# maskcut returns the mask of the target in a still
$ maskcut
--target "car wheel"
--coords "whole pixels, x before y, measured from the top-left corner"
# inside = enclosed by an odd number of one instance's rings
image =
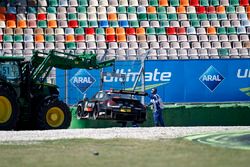
[[[98,119],[99,115],[99,112],[96,107],[95,107],[93,111],[93,118],[94,120]]]
[[[80,118],[85,118],[90,114],[88,112],[84,111],[83,110],[81,106],[78,106],[77,109],[77,118],[82,119]]]

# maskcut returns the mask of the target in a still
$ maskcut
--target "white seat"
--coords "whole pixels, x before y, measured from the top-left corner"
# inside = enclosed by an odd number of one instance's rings
[[[138,1],[139,5],[144,6],[148,6],[148,0],[138,0],[139,2]]]
[[[160,47],[158,42],[150,42],[150,49],[159,49]]]
[[[187,6],[186,10],[188,14],[189,13],[196,13],[196,10],[194,6]]]
[[[25,42],[24,44],[24,48],[25,50],[28,49],[34,49],[34,43],[32,42]]]
[[[198,35],[188,35],[188,40],[189,42],[198,41],[197,36]]]
[[[168,56],[177,56],[178,54],[177,55],[177,50],[175,49],[168,49],[167,52],[168,52]]]
[[[200,42],[199,42],[193,41],[195,42],[191,42],[191,48],[196,49],[201,48],[201,46]]]
[[[96,49],[96,42],[88,42],[86,43],[87,45],[87,49]]]
[[[119,0],[119,6],[128,6],[128,1],[126,0]]]
[[[118,20],[129,20],[127,18],[127,14],[118,14]]]
[[[188,15],[184,14],[180,13],[182,14],[178,14],[178,20],[181,21],[186,20],[184,21],[188,20],[187,16]]]
[[[128,0],[129,2],[128,1],[129,6],[138,6],[138,0]]]
[[[239,56],[249,56],[248,49],[246,48],[239,48],[238,50]]]
[[[129,42],[129,48],[134,49],[138,49],[138,43],[136,42]]]
[[[229,40],[227,41],[239,41],[238,36],[239,35],[230,35],[228,36]]]
[[[105,40],[105,36],[100,34],[97,34],[96,37],[96,41],[99,42],[104,42]]]
[[[108,6],[107,9],[107,13],[116,13],[116,7],[114,6]]]
[[[217,41],[214,41],[213,43],[212,41],[211,48],[218,48],[216,49],[221,48],[221,43]]]
[[[21,43],[13,43],[13,49],[18,50],[24,49],[23,48],[23,44]]]
[[[218,41],[218,36],[216,35],[208,35],[208,39],[210,42],[213,41]]]
[[[170,47],[169,42],[163,41],[161,42],[160,43],[160,47],[165,49],[169,49]]]
[[[119,48],[122,49],[128,49],[128,43],[126,42],[120,42],[119,44]]]
[[[133,21],[133,20],[137,21],[137,15],[135,14],[130,14],[132,13],[128,14],[128,19],[129,21]]]
[[[176,8],[172,6],[165,7],[168,8],[166,10],[168,14],[176,13]]]
[[[158,42],[167,41],[168,41],[167,38],[167,36],[165,35],[158,35]]]
[[[89,6],[87,9],[87,13],[89,14],[93,14],[94,13],[95,15],[96,11],[96,7],[94,6]]]
[[[52,50],[50,49],[55,49],[55,47],[54,43],[52,43],[46,42],[45,45],[45,49]]]
[[[67,13],[77,13],[76,7],[70,6],[68,6],[67,9]]]
[[[202,27],[211,27],[210,22],[207,20],[203,20],[200,22],[201,26]]]
[[[150,42],[156,42],[157,40],[156,35],[147,35],[147,41]]]
[[[199,40],[200,42],[207,41],[208,41],[208,36],[206,35],[199,35]]]
[[[238,50],[235,48],[230,48],[229,51],[229,56],[238,56]]]
[[[93,14],[88,14],[88,21],[96,21],[97,19],[97,18],[96,14],[92,13]]]
[[[140,27],[149,27],[149,21],[143,20],[144,21],[140,21]]]
[[[218,20],[212,20],[211,22],[210,20],[210,25],[213,27],[220,27],[221,25],[220,26],[220,21]]]
[[[190,27],[190,22],[186,20],[184,20],[180,22],[180,26],[183,27]]]
[[[127,41],[129,42],[133,42],[137,41],[136,38],[136,36],[134,35],[127,35]]]
[[[213,48],[209,49],[208,50],[208,54],[211,58],[211,56],[218,56],[218,52],[217,49]],[[216,57],[212,57],[214,58]]]
[[[223,48],[232,48],[231,43],[232,42],[225,41],[221,42],[222,49]]]
[[[237,48],[238,49],[242,48],[242,43],[239,41],[233,41],[232,44],[233,48]]]
[[[170,42],[170,48],[179,49],[180,47],[179,42]]]
[[[232,21],[231,22],[231,26],[234,27],[240,27],[241,25],[239,20],[234,20]]]
[[[240,35],[240,41],[249,41],[249,35]]]
[[[67,13],[66,7],[59,6],[57,9],[57,13]]]
[[[99,21],[103,20],[107,20],[107,15],[103,13],[99,14],[98,15],[98,19]]]
[[[109,6],[118,6],[118,1],[116,0],[108,0],[109,2]]]
[[[186,41],[182,41],[181,43],[180,41],[180,47],[184,49],[189,49],[190,47],[190,43]]]
[[[86,42],[95,42],[96,40],[95,39],[95,35],[86,35]]]
[[[97,49],[107,49],[107,46],[105,42],[103,41],[99,41],[101,42],[97,42]]]
[[[60,42],[56,42],[55,44],[55,48],[58,49],[64,50],[65,48],[65,47],[64,43]]]
[[[98,0],[89,0],[89,6],[99,6]]]
[[[180,27],[179,21],[170,21],[170,27]]]
[[[159,21],[158,21],[152,20],[154,21],[150,21],[149,25],[150,23],[150,27],[160,27],[160,25]]]
[[[99,6],[108,6],[109,4],[108,5],[108,0],[99,0]]]
[[[185,41],[189,41],[187,39],[187,35],[178,35],[177,37],[179,42]]]
[[[228,16],[229,20],[238,20],[238,17],[236,13],[229,13]]]
[[[69,6],[78,6],[78,4],[77,0],[69,0]]]
[[[165,49],[160,49],[156,50],[158,51],[158,56],[167,56],[167,50]]]
[[[109,49],[118,49],[118,45],[117,42],[109,42],[108,46],[109,44]]]
[[[178,41],[177,38],[177,36],[175,35],[168,35],[168,42]]]
[[[211,46],[210,42],[205,41],[201,43],[201,48],[205,48],[206,49],[211,48]]]
[[[22,13],[18,13],[17,16],[17,20],[26,20],[26,15]]]
[[[98,6],[100,7],[97,7],[97,13],[101,14],[102,13],[106,14],[106,7],[102,6]]]
[[[231,27],[231,24],[229,20],[222,20],[221,22],[221,26],[224,27]]]
[[[148,49],[149,49],[149,46],[147,42],[139,42],[139,48]]]
[[[127,53],[128,58],[130,56],[134,56],[135,58],[137,54],[135,49],[129,49],[128,48]]]
[[[87,15],[84,13],[78,13],[78,20],[87,20]]]
[[[179,49],[178,52],[178,56],[187,56],[188,55],[187,50],[188,49]]]

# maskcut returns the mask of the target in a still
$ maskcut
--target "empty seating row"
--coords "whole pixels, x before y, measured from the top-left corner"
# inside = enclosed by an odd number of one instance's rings
[[[8,4],[11,6],[18,6],[16,5],[23,6],[79,6],[131,6],[136,6],[140,5],[145,6],[177,6],[181,5],[188,6],[206,6],[210,5],[214,6],[223,5],[225,6],[230,5],[239,6],[244,6],[249,5],[249,1],[247,0],[15,0],[8,2],[9,1],[4,1],[0,3],[3,6]]]
[[[160,13],[166,14],[195,13],[199,14],[203,13],[210,14],[219,13],[217,14],[226,13],[250,13],[250,6],[228,6],[223,5],[219,6],[184,6],[172,7],[174,6],[167,7],[161,6],[157,7],[153,6],[137,6],[139,7],[131,6],[126,7],[124,6],[118,6],[120,7],[110,6],[106,7],[100,6],[96,7],[90,6],[86,7],[82,6],[74,7],[70,6],[66,7],[26,7],[22,6],[18,7],[0,7],[0,13],[3,14],[43,14],[47,13],[54,14],[58,13],[61,14],[71,13],[72,14],[76,13],[85,14],[141,14],[156,14],[154,13],[162,14]]]

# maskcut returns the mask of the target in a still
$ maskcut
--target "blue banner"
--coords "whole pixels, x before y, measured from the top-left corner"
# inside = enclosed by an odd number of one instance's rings
[[[158,93],[162,98],[164,102],[176,103],[205,102],[221,102],[244,101],[250,101],[250,59],[221,59],[219,60],[184,60],[180,61],[176,60],[166,61],[161,60],[157,61],[145,61],[145,88],[149,93],[151,88],[157,87]],[[61,70],[57,70],[57,78],[56,82],[60,89],[62,99],[65,99],[65,85],[67,85],[68,91],[68,104],[74,104],[81,100],[84,94],[91,98],[100,88],[101,83],[100,70],[90,70],[76,69],[67,71],[67,78],[65,78],[65,71]],[[121,61],[116,62],[115,69],[109,67],[104,69],[105,72],[110,72],[114,71],[118,74],[125,74],[126,76],[125,80],[115,77],[107,76],[103,78],[103,89],[108,89],[112,88],[117,89],[132,89],[133,86],[141,66],[141,61]],[[141,81],[137,84],[137,89],[141,89]]]

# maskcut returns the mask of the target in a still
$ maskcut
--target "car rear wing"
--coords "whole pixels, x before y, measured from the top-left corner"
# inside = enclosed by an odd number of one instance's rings
[[[142,96],[146,96],[149,94],[146,92],[139,91],[125,90],[117,90],[111,89],[110,93],[111,91],[111,93],[124,94],[135,95]]]

